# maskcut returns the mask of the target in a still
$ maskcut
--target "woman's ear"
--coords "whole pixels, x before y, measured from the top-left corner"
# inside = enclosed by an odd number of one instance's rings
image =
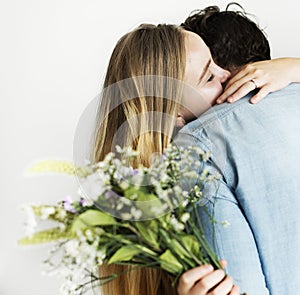
[[[186,121],[184,119],[182,114],[180,113],[178,113],[176,121],[175,127],[180,128],[181,128],[186,125]]]

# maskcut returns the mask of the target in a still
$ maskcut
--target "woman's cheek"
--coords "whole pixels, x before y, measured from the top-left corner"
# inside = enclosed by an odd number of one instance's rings
[[[214,105],[217,98],[221,95],[222,91],[223,91],[222,86],[218,81],[210,81],[212,82],[208,82],[205,86],[201,88],[200,92],[202,97],[211,105]]]
[[[211,107],[211,105],[206,96],[202,94],[202,91],[192,91],[194,92],[190,92],[187,96],[186,93],[183,98],[182,104],[180,110],[182,117],[186,120],[184,121],[189,122],[197,118]]]

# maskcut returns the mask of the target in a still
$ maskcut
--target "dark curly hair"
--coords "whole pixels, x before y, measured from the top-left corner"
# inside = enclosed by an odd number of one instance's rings
[[[267,39],[262,29],[259,28],[257,24],[248,18],[243,8],[238,3],[231,3],[227,5],[225,12],[220,10],[219,6],[209,6],[202,10],[193,11],[189,17],[180,25],[185,29],[191,31],[200,35],[211,51],[212,56],[215,62],[220,66],[231,71],[248,63],[258,61],[270,59],[270,47]],[[231,5],[238,5],[243,11],[232,11],[228,10]]]

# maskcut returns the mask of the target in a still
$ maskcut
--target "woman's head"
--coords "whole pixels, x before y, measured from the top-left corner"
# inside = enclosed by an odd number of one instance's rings
[[[209,50],[200,37],[179,27],[171,25],[154,25],[144,24],[120,38],[111,56],[105,79],[102,97],[98,112],[98,121],[95,140],[94,161],[102,160],[104,155],[112,150],[115,145],[130,146],[141,152],[139,162],[148,165],[152,153],[161,153],[166,146],[170,143],[178,115],[183,116],[183,120],[190,121],[207,109],[222,91],[221,82],[225,82],[229,73],[220,68],[213,62]],[[201,104],[206,99],[205,110]]]
[[[102,159],[106,153],[111,151],[116,144],[123,146],[131,146],[135,149],[140,151],[140,162],[148,166],[151,154],[162,151],[170,141],[174,127],[180,99],[181,87],[180,83],[173,83],[184,79],[185,65],[185,55],[184,36],[180,27],[169,25],[153,25],[143,24],[120,39],[114,49],[109,62],[104,84],[104,89],[98,112],[98,120],[95,145],[94,160],[98,161]]]
[[[184,87],[185,91],[181,102],[181,113],[185,120],[189,121],[194,119],[199,116],[215,103],[216,98],[222,93],[223,89],[222,84],[226,82],[231,73],[216,65],[213,60],[209,49],[201,38],[197,34],[187,31],[183,31],[185,36],[186,65],[185,70],[185,76],[184,81],[186,86]]]

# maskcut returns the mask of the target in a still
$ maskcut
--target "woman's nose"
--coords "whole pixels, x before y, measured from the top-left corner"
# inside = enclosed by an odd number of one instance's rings
[[[221,83],[225,83],[227,80],[231,75],[232,74],[228,71],[222,68],[215,64],[215,69],[214,67],[215,74],[214,72],[215,77],[217,77],[220,82]]]

